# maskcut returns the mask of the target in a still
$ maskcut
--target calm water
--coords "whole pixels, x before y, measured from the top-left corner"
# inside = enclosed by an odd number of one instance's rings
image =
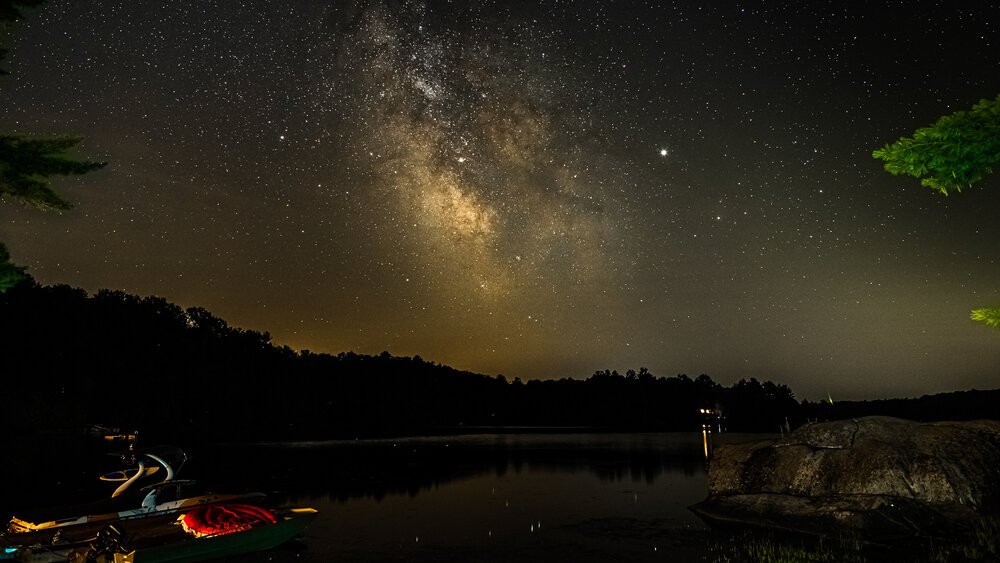
[[[229,560],[234,561],[520,561],[700,561],[708,541],[703,524],[685,508],[706,496],[706,468],[701,434],[647,434],[515,433],[379,440],[222,445],[187,448],[190,458],[178,476],[197,480],[195,489],[222,492],[266,492],[280,504],[315,507],[320,512],[302,540],[269,552]],[[95,477],[120,466],[103,443],[67,437],[7,443],[8,462],[0,464],[0,509],[6,517],[33,507],[72,504],[108,496],[113,488]]]
[[[619,434],[539,434],[521,433],[379,440],[223,445],[188,448],[189,460],[178,476],[199,482],[188,494],[206,490],[218,492],[266,492],[278,504],[316,507],[320,512],[303,538],[270,551],[231,558],[223,563],[276,561],[337,562],[548,562],[669,561],[675,563],[729,561],[735,544],[726,535],[709,531],[686,507],[706,497],[707,475],[702,436],[697,433]],[[5,518],[33,507],[60,506],[108,496],[114,487],[95,478],[103,472],[121,468],[116,457],[108,457],[106,444],[69,436],[6,442],[1,449],[7,454],[0,466],[0,512]],[[875,546],[869,561],[918,561],[929,551],[916,544],[904,550],[898,546]],[[726,442],[762,439],[766,436],[722,434],[717,437]]]
[[[301,543],[256,556],[252,560],[327,561],[540,561],[677,560],[676,556],[704,546],[685,545],[705,527],[685,507],[706,497],[706,473],[701,434],[655,434],[491,434],[425,438],[224,446],[196,453],[197,470],[212,489],[254,489],[275,493],[285,502],[317,508],[320,512]]]

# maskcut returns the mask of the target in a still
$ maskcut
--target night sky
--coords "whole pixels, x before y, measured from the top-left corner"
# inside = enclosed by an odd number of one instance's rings
[[[6,77],[0,79],[0,132],[83,135],[77,156],[110,162],[106,168],[83,177],[55,179],[56,189],[76,205],[70,213],[46,213],[7,201],[0,205],[0,239],[40,283],[116,289],[206,308],[235,326],[269,332],[277,344],[316,352],[406,355],[508,379],[586,378],[596,370],[647,367],[656,376],[708,374],[723,385],[750,376],[788,384],[799,398],[857,399],[1000,387],[1000,333],[968,318],[973,307],[1000,304],[1000,174],[948,198],[910,178],[889,175],[870,152],[948,114],[1000,93],[1000,5],[990,2],[819,2],[498,2],[53,0],[15,27]]]

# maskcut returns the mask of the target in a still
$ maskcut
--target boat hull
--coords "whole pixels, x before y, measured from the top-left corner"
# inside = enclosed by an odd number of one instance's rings
[[[104,526],[115,521],[136,518],[143,518],[161,514],[178,513],[189,509],[207,504],[262,499],[265,495],[258,493],[246,494],[210,494],[170,501],[158,504],[152,509],[138,508],[100,514],[80,512],[84,515],[58,519],[44,520],[30,519],[14,516],[8,525],[8,534],[14,535],[18,534],[49,531],[53,534],[58,531],[65,533],[70,527],[88,525]]]
[[[170,538],[163,538],[161,544],[138,548],[127,553],[117,553],[111,558],[104,559],[102,563],[131,563],[194,562],[272,549],[296,537],[301,536],[305,528],[316,516],[317,510],[310,508],[295,508],[281,514],[277,522],[237,532],[198,537],[185,536],[175,541]]]

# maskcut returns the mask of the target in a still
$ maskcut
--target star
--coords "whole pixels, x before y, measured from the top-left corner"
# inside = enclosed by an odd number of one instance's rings
[[[71,132],[82,137],[79,157],[112,163],[93,175],[52,180],[76,210],[54,216],[0,201],[0,240],[42,285],[67,284],[95,292],[105,287],[206,308],[235,326],[270,332],[277,344],[326,352],[415,354],[463,370],[529,378],[587,377],[597,368],[648,367],[659,375],[705,373],[724,384],[744,378],[777,378],[802,398],[925,394],[955,387],[996,387],[997,337],[968,318],[966,306],[998,299],[996,183],[945,198],[923,192],[919,183],[886,173],[869,154],[879,146],[998,92],[989,68],[1000,34],[991,7],[957,12],[944,0],[929,0],[917,15],[874,4],[849,12],[759,10],[752,18],[731,18],[731,10],[638,3],[594,25],[574,3],[481,2],[468,10],[433,2],[296,3],[242,2],[191,2],[191,20],[173,27],[135,2],[109,2],[117,9],[95,10],[89,3],[58,1],[17,23],[18,40],[5,64],[0,134]],[[530,348],[517,348],[529,309],[535,319]],[[839,32],[883,21],[902,24],[855,36]],[[891,46],[907,49],[905,62],[881,56]],[[809,336],[814,346],[791,345],[790,334]],[[299,322],[306,307],[328,321]],[[935,41],[918,34],[933,19]],[[711,34],[711,50],[690,37]],[[595,0],[594,7],[610,11],[614,2]]]

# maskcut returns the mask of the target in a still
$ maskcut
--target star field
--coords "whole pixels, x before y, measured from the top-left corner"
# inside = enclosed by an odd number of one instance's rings
[[[647,367],[657,376],[707,373],[722,384],[750,376],[786,383],[802,398],[871,398],[998,386],[1000,335],[968,319],[969,308],[1000,303],[1000,226],[996,220],[997,178],[947,199],[911,179],[890,176],[870,151],[1000,91],[996,70],[1000,7],[959,7],[938,1],[886,2],[861,8],[835,3],[544,2],[534,6],[497,2],[118,1],[54,0],[15,27],[7,76],[0,81],[0,131],[82,134],[80,155],[110,163],[102,172],[54,181],[76,209],[52,215],[6,203],[0,207],[0,239],[40,283],[115,288],[206,308],[237,326],[269,331],[276,343],[316,352],[415,355],[463,369],[524,379],[586,377],[596,370]]]

